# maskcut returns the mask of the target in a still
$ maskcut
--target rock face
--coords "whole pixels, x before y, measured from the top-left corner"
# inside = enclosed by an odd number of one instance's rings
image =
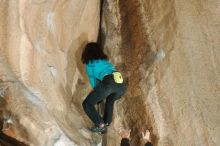
[[[95,142],[100,142],[100,139],[93,137],[83,129],[86,125],[83,118],[81,103],[83,99],[88,92],[88,84],[85,84],[79,55],[80,56],[82,48],[87,41],[95,41],[97,38],[99,22],[99,1],[95,0],[91,1],[71,0],[70,1],[64,0],[46,1],[48,0],[22,0],[18,1],[10,0],[6,1],[2,0],[0,8],[0,46],[1,50],[0,55],[0,77],[4,85],[8,87],[7,100],[8,108],[12,113],[12,119],[17,136],[16,138],[31,144],[38,146],[50,146],[54,145],[58,146],[77,145],[91,145]],[[78,93],[78,86],[80,86],[81,91]]]
[[[220,33],[220,19],[218,18],[220,13],[220,4],[217,0],[204,2],[198,1],[186,1],[172,0],[168,2],[160,0],[138,1],[132,0],[111,2],[107,0],[106,5],[107,8],[105,16],[107,16],[105,25],[102,26],[106,29],[106,48],[112,48],[112,39],[120,45],[114,45],[119,51],[110,55],[115,56],[120,56],[121,67],[127,75],[129,83],[128,90],[123,103],[124,115],[123,120],[128,126],[132,128],[132,145],[140,145],[140,132],[146,128],[150,128],[154,135],[153,140],[154,144],[179,146],[184,145],[218,145],[220,134],[219,130],[220,126],[219,108],[220,102],[220,59],[216,56],[220,55],[220,41],[219,37]],[[115,35],[118,40],[110,37]]]
[[[152,131],[156,135],[155,142],[159,145],[218,145],[220,134],[219,130],[220,126],[219,108],[220,100],[220,77],[220,61],[218,56],[220,53],[220,43],[219,39],[220,35],[220,19],[218,19],[220,10],[220,3],[216,1],[203,2],[199,1],[194,2],[174,0],[167,2],[159,0],[141,1],[128,0],[119,2],[119,6],[121,17],[121,29],[122,45],[121,47],[123,59],[126,67],[125,71],[128,75],[130,86],[126,98],[125,104],[130,111],[126,116],[129,126],[138,125],[132,129],[141,131],[144,126],[152,127]],[[141,116],[145,109],[149,118]],[[133,146],[138,142],[137,135],[133,141]],[[144,102],[146,105],[144,110],[140,104]],[[140,111],[140,115],[136,114]]]
[[[7,117],[13,126],[13,137],[28,144],[39,146],[65,146],[78,145],[82,146],[99,145],[103,142],[109,146],[119,146],[120,138],[117,133],[117,128],[122,125],[132,129],[131,136],[131,145],[137,146],[142,144],[141,131],[150,129],[152,136],[152,141],[154,145],[180,146],[191,145],[195,146],[206,145],[214,146],[220,143],[220,60],[218,56],[220,52],[220,4],[217,0],[209,1],[188,1],[172,0],[168,1],[156,0],[126,0],[106,0],[103,5],[102,24],[102,35],[104,47],[111,60],[125,76],[128,83],[127,91],[121,100],[116,102],[114,112],[114,121],[108,130],[108,134],[102,137],[91,133],[85,128],[92,124],[84,114],[81,103],[91,89],[83,66],[80,61],[81,52],[85,44],[89,41],[96,41],[98,33],[99,21],[99,10],[100,2],[96,0],[55,0],[51,1],[45,0],[1,0],[0,12],[0,97],[7,101],[0,100],[1,110],[8,110],[11,114]]]

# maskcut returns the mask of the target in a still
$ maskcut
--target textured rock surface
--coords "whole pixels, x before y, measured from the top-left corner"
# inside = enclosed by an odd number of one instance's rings
[[[58,146],[65,145],[91,145],[95,142],[100,143],[100,138],[87,132],[84,128],[86,125],[83,119],[82,112],[81,103],[88,91],[83,80],[83,72],[81,72],[79,56],[83,45],[88,41],[95,41],[98,33],[99,15],[99,1],[82,0],[57,0],[53,1],[41,0],[21,0],[17,1],[13,0],[0,0],[0,46],[1,50],[0,55],[0,77],[5,86],[9,87],[8,96],[8,107],[11,111],[17,137],[16,138],[38,146],[49,146],[54,145]],[[76,93],[77,88],[76,84],[80,86],[81,91]]]
[[[140,131],[149,127],[154,135],[153,142],[159,145],[198,145],[218,145],[220,134],[219,130],[220,126],[219,108],[220,106],[220,59],[216,56],[220,55],[220,24],[220,19],[218,18],[220,13],[220,4],[217,0],[204,2],[200,1],[185,1],[173,0],[168,2],[160,0],[151,0],[147,1],[141,0],[138,1],[133,0],[108,2],[110,17],[107,29],[106,48],[111,45],[112,36],[117,36],[119,44],[120,51],[112,54],[112,56],[118,56],[117,53],[120,52],[122,67],[128,78],[129,85],[125,100],[122,107],[119,111],[124,111],[124,118],[122,119],[128,126],[132,128],[132,145],[140,145]],[[117,15],[117,9],[119,9],[119,15]],[[111,24],[111,20],[116,21]],[[114,31],[119,29],[120,31]]]
[[[219,37],[220,27],[219,10],[220,4],[218,1],[209,1],[204,2],[200,1],[180,1],[177,0],[167,3],[160,1],[154,1],[144,4],[146,12],[151,15],[146,15],[146,19],[150,20],[148,27],[148,32],[151,44],[151,48],[156,54],[154,66],[151,73],[147,75],[146,72],[142,75],[150,79],[142,82],[143,87],[148,84],[154,84],[149,91],[145,92],[145,96],[155,121],[155,130],[160,139],[159,145],[218,145],[220,134],[219,130],[220,126],[219,108],[220,102],[220,66],[219,68],[220,61],[218,56],[220,53],[220,41]],[[147,69],[143,67],[142,69]]]
[[[126,76],[128,83],[128,89],[123,99],[116,102],[114,112],[114,121],[110,127],[107,135],[103,137],[103,141],[109,146],[119,146],[120,139],[117,134],[117,128],[122,125],[132,128],[131,144],[136,146],[141,144],[141,131],[147,129],[152,132],[153,142],[156,145],[182,146],[189,145],[197,146],[206,145],[214,146],[220,144],[220,61],[219,57],[220,53],[220,4],[217,0],[209,1],[188,1],[172,0],[168,1],[160,0],[129,0],[125,1],[113,0],[106,0],[103,7],[102,26],[105,51],[110,55],[111,60]],[[20,140],[38,146],[98,145],[101,141],[101,137],[87,131],[85,127],[92,125],[82,110],[81,103],[83,99],[90,90],[87,78],[79,57],[83,47],[87,41],[95,41],[98,33],[99,13],[99,1],[81,0],[56,0],[52,1],[42,0],[0,0],[0,84],[0,96],[5,98],[7,102],[7,110],[11,111],[12,130],[15,137]],[[5,101],[1,100],[0,105],[4,105]]]

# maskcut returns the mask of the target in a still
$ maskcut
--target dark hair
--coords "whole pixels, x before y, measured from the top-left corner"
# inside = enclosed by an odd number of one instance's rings
[[[108,59],[107,55],[105,54],[98,44],[94,42],[91,42],[87,44],[84,49],[82,53],[81,60],[83,64],[88,64],[89,62],[90,61],[91,61],[99,59]]]

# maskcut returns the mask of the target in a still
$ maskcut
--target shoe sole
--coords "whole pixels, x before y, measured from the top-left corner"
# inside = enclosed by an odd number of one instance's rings
[[[103,134],[107,133],[107,129],[106,129],[102,131],[92,131],[92,129],[90,128],[88,128],[91,132],[96,133]]]

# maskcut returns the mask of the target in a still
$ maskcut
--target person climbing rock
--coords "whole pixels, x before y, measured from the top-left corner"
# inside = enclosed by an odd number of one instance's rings
[[[82,103],[83,108],[88,117],[89,117],[94,124],[94,127],[90,128],[92,132],[104,132],[111,123],[112,122],[112,118],[114,102],[120,98],[125,92],[126,87],[124,83],[123,78],[120,72],[118,72],[116,68],[108,61],[108,57],[107,56],[100,47],[97,43],[91,42],[85,46],[81,58],[82,62],[86,67],[86,71],[89,78],[90,83],[93,89]],[[104,116],[102,118],[101,116],[97,111],[95,107],[96,104],[105,99],[106,99],[104,112]]]
[[[121,142],[120,146],[130,146],[130,135],[131,129],[125,129],[121,127],[119,129],[119,135],[120,135],[122,139],[121,138]],[[153,146],[150,139],[150,134],[149,130],[146,130],[145,134],[143,131],[142,133],[142,137],[145,144],[145,146]]]

